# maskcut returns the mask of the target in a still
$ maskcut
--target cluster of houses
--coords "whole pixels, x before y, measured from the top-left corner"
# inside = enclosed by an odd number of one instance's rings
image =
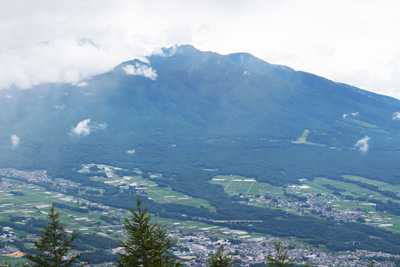
[[[296,263],[301,265],[308,264],[312,266],[368,266],[369,262],[368,259],[374,257],[383,257],[387,258],[392,257],[399,259],[400,255],[393,255],[385,253],[360,250],[353,252],[331,253],[320,251],[316,249],[302,245],[294,244],[296,237],[291,237],[284,239],[270,237],[250,238],[239,238],[233,233],[223,238],[221,236],[222,231],[208,230],[187,235],[182,234],[176,229],[170,229],[171,235],[178,240],[177,246],[181,249],[173,251],[175,255],[183,260],[184,265],[191,266],[207,266],[206,262],[209,257],[209,252],[215,252],[222,245],[224,245],[225,250],[231,254],[232,259],[244,266],[250,266],[254,264],[266,264],[266,255],[275,255],[275,249],[274,242],[280,242],[283,248],[289,248],[288,254],[290,258],[296,259]],[[376,263],[376,266],[393,266],[388,263]],[[219,238],[214,237],[219,236]]]

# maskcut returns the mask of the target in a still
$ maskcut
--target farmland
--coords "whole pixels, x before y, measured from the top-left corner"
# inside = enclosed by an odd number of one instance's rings
[[[148,197],[156,202],[161,203],[174,203],[191,206],[198,207],[202,206],[209,209],[213,209],[209,202],[203,199],[197,198],[193,198],[189,196],[173,190],[169,187],[162,187],[158,186],[156,182],[152,181],[152,178],[162,178],[162,174],[155,173],[150,175],[149,179],[143,178],[140,170],[136,170],[137,175],[132,175],[120,177],[114,173],[117,170],[121,170],[120,168],[116,168],[111,166],[91,164],[83,165],[83,168],[79,171],[84,172],[90,172],[88,168],[95,166],[95,165],[102,170],[99,172],[104,172],[107,176],[107,178],[99,177],[91,178],[94,180],[103,182],[107,185],[112,187],[115,186],[121,186],[122,188],[131,187],[135,187],[136,190],[143,191]]]
[[[263,192],[268,193],[275,195],[282,195],[283,193],[281,187],[275,186],[270,185],[266,183],[258,183],[255,179],[251,178],[246,178],[241,176],[233,175],[219,175],[214,177],[210,183],[215,184],[219,184],[223,186],[226,193],[230,195],[239,194],[239,193],[244,194],[250,194],[255,195],[259,194]]]

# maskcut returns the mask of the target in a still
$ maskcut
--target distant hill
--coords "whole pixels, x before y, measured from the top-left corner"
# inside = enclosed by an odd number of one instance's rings
[[[221,184],[209,183],[217,175],[238,175],[274,185],[299,184],[299,179],[313,180],[320,177],[344,181],[342,175],[354,175],[395,184],[400,184],[398,165],[400,158],[400,101],[283,66],[270,64],[246,53],[223,55],[211,52],[202,52],[189,45],[164,48],[162,54],[153,55],[142,61],[134,60],[123,62],[110,71],[77,84],[45,84],[26,90],[15,88],[0,91],[0,168],[14,168],[24,170],[46,170],[49,177],[69,179],[96,192],[105,183],[93,180],[90,173],[81,173],[82,164],[104,164],[117,167],[119,176],[137,175],[139,167],[144,179],[150,179],[151,173],[160,173],[152,182],[174,191],[203,201],[208,207],[197,207],[174,203],[158,203],[141,195],[150,211],[160,216],[180,220],[202,218],[221,220],[262,220],[254,225],[230,225],[231,228],[277,236],[296,236],[313,245],[321,245],[332,251],[365,249],[399,254],[398,235],[381,228],[354,222],[338,224],[327,219],[298,215],[278,209],[264,208],[237,203],[238,196],[228,196]],[[101,195],[79,195],[93,202],[124,209],[131,208],[137,195],[116,186]],[[382,212],[391,209],[391,214],[398,214],[398,204],[380,202],[376,205]],[[357,184],[378,191],[388,197],[398,199],[397,193],[389,190],[382,192],[371,184]],[[68,187],[63,193],[78,196],[81,192]],[[39,184],[49,190],[60,190],[49,184]],[[363,242],[355,246],[348,244],[355,240]]]
[[[163,54],[149,56],[146,62],[136,60],[124,62],[111,71],[86,81],[86,86],[66,84],[44,84],[25,91],[16,88],[0,91],[0,167],[13,167],[29,169],[55,169],[67,171],[82,163],[105,162],[127,167],[139,166],[146,169],[181,174],[196,170],[217,168],[224,173],[235,173],[253,177],[276,184],[282,184],[320,175],[358,174],[398,184],[396,167],[399,157],[399,145],[400,121],[392,118],[400,109],[400,101],[386,96],[379,95],[284,66],[270,64],[246,53],[223,55],[211,52],[202,52],[189,45],[163,49]],[[364,154],[354,144],[366,137],[370,138]],[[13,146],[10,138],[13,134],[20,140]],[[298,143],[298,139],[306,130],[308,134]],[[283,169],[287,175],[282,176]]]

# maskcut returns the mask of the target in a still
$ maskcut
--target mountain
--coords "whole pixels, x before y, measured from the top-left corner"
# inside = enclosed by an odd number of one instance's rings
[[[83,87],[67,84],[44,84],[25,91],[14,88],[0,92],[0,138],[2,149],[0,164],[4,167],[39,168],[47,169],[51,166],[69,166],[79,163],[112,161],[124,165],[128,163],[154,168],[153,162],[158,162],[159,168],[171,170],[169,166],[186,169],[215,167],[230,173],[234,171],[277,184],[296,181],[300,177],[312,177],[318,174],[329,174],[343,172],[365,174],[367,165],[369,177],[397,183],[395,169],[399,148],[400,121],[392,118],[400,109],[400,101],[386,96],[379,95],[284,66],[270,64],[246,53],[223,55],[211,52],[202,52],[189,45],[163,49],[163,54],[149,56],[146,63],[136,60],[124,62],[111,71],[86,81],[87,85]],[[365,136],[369,137],[369,150],[364,154],[353,146]],[[305,144],[293,144],[305,130],[310,130]],[[10,135],[16,135],[20,140],[19,147],[13,148],[10,141]],[[290,177],[280,177],[279,173],[290,166]],[[80,136],[71,131],[80,124]],[[246,166],[239,168],[236,162],[243,162]],[[136,150],[134,155],[125,152],[129,150]],[[127,75],[129,67],[134,75]],[[381,169],[388,173],[382,176]]]
[[[254,226],[233,226],[240,229],[281,236],[294,235],[335,250],[355,248],[342,242],[365,240],[358,248],[399,253],[396,236],[385,230],[358,223],[335,224],[326,220],[307,216],[299,216],[282,211],[239,204],[224,191],[223,187],[209,182],[216,175],[241,175],[274,185],[299,184],[299,179],[321,177],[337,180],[343,179],[342,175],[355,175],[399,185],[398,163],[400,158],[400,101],[283,66],[270,64],[246,53],[223,55],[211,52],[202,52],[189,45],[164,48],[162,54],[152,55],[141,61],[136,59],[122,63],[109,72],[91,78],[79,84],[43,84],[24,91],[14,87],[0,92],[0,168],[13,168],[25,170],[46,170],[52,178],[65,178],[89,186],[103,186],[77,171],[85,164],[93,163],[110,165],[126,169],[131,175],[134,168],[139,168],[145,177],[150,172],[163,173],[162,180],[157,182],[190,196],[207,200],[215,211],[169,203],[161,204],[145,199],[151,212],[159,212],[162,216],[182,219],[182,214],[220,220],[252,219],[264,221]],[[110,194],[106,196],[89,196],[91,201],[121,208],[128,208],[134,196],[124,193]],[[380,238],[378,243],[371,235]]]

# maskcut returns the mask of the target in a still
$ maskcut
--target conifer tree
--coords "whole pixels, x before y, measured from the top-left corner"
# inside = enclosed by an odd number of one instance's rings
[[[50,210],[46,218],[50,220],[47,226],[44,226],[39,239],[31,241],[33,244],[38,254],[26,254],[26,257],[31,261],[35,263],[35,265],[29,265],[25,264],[24,266],[58,267],[67,267],[75,265],[83,255],[80,253],[74,256],[70,255],[71,250],[75,247],[72,243],[80,233],[75,233],[69,238],[68,238],[65,225],[59,221],[60,213],[56,211],[53,203],[50,207]],[[87,262],[80,266],[88,265],[88,262]]]
[[[124,251],[120,253],[118,253],[120,257],[117,264],[122,267],[133,267],[137,266],[146,267],[170,267],[181,266],[181,263],[172,256],[168,252],[174,244],[168,236],[166,227],[159,223],[155,223],[151,222],[151,216],[148,212],[147,208],[142,208],[142,202],[138,197],[136,204],[136,210],[130,209],[133,218],[125,218],[124,224],[128,237],[126,241],[119,240],[120,244]]]
[[[267,262],[267,266],[282,267],[293,266],[295,261],[294,259],[290,259],[288,255],[288,253],[289,249],[283,250],[280,242],[274,242],[275,250],[276,250],[276,254],[277,255],[273,256],[270,254],[266,256]]]
[[[216,253],[210,252],[209,254],[210,258],[207,261],[209,267],[228,267],[233,266],[233,261],[230,254],[224,254],[224,247],[222,244]]]

